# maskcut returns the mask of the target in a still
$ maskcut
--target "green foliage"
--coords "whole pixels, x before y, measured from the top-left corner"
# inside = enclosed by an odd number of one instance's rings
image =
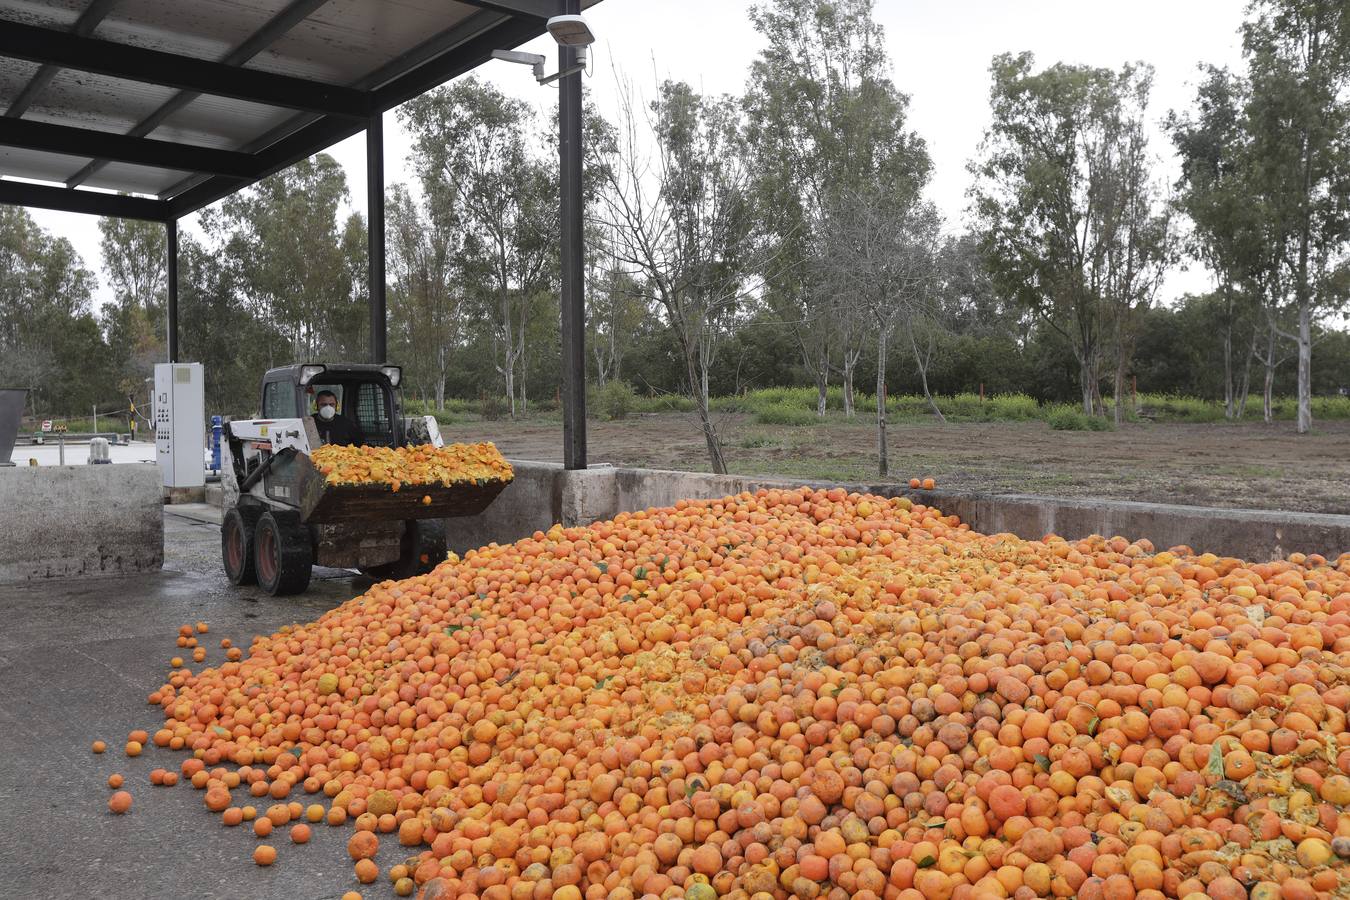
[[[611,380],[602,388],[593,390],[589,404],[596,413],[611,421],[624,419],[636,410],[638,398],[631,385],[621,380]]]
[[[30,410],[40,415],[88,410],[96,402],[108,402],[117,396],[107,347],[90,307],[95,279],[67,239],[55,237],[37,225],[27,211],[20,207],[4,206],[0,208],[0,386],[28,388]]]
[[[218,210],[204,219],[205,230],[224,246],[226,255],[245,284],[244,296],[254,317],[274,324],[291,346],[288,363],[317,358],[357,359],[367,350],[362,331],[367,323],[364,286],[365,258],[364,223],[343,218],[343,207],[349,196],[344,170],[332,156],[322,153],[287,168],[226,199]],[[236,345],[235,336],[219,335],[222,344]]]
[[[489,393],[483,395],[479,403],[478,412],[483,419],[493,421],[503,418],[509,411],[509,405],[506,399],[496,393]]]
[[[697,405],[692,398],[676,394],[658,394],[653,396],[639,396],[635,398],[634,411],[645,413],[678,412],[693,412]]]
[[[1087,416],[1078,408],[1067,405],[1060,405],[1053,408],[1047,415],[1047,422],[1052,430],[1063,431],[1110,431],[1114,429],[1113,423],[1108,419],[1097,416]]]
[[[1160,275],[1172,258],[1165,211],[1148,175],[1144,124],[1153,69],[1145,64],[1127,64],[1119,71],[1060,62],[1034,72],[1034,55],[1025,53],[996,55],[990,67],[993,84],[990,95],[992,119],[973,170],[978,178],[972,191],[987,268],[998,291],[1070,338],[1082,389],[1099,381],[1105,347],[1128,348],[1137,317],[1151,304],[1150,275]],[[1122,373],[1128,366],[1127,352],[1118,361]],[[1125,282],[1123,272],[1135,273]]]
[[[1224,420],[1224,409],[1221,403],[1188,396],[1165,394],[1140,394],[1137,400],[1137,408],[1141,416],[1158,421],[1189,422],[1215,422]]]
[[[466,401],[452,401],[447,399],[444,410],[436,410],[434,402],[421,400],[416,398],[404,397],[403,408],[404,415],[410,417],[433,416],[440,425],[446,425],[455,424],[463,421],[463,414]],[[458,412],[450,407],[453,405],[462,408]]]
[[[130,432],[125,415],[111,416],[100,414],[97,421],[97,432],[101,434],[113,433],[124,434]],[[61,418],[53,419],[54,425],[64,425],[68,434],[86,434],[94,432],[94,419],[90,417]],[[40,421],[36,419],[25,419],[21,422],[20,433],[40,430]]]
[[[1019,421],[1040,418],[1041,412],[1035,399],[1024,394],[1013,394],[988,396],[982,401],[977,393],[961,393],[956,395],[935,397],[938,406],[949,419],[958,420]],[[754,390],[739,396],[715,398],[710,403],[718,411],[747,413],[759,416],[767,410],[770,417],[777,416],[782,408],[810,414],[811,421],[799,424],[810,424],[815,421],[818,393],[814,387],[783,387]],[[899,418],[931,416],[932,412],[927,400],[920,395],[903,394],[890,396],[887,403],[888,415]],[[855,392],[854,407],[859,417],[875,414],[875,397]],[[832,387],[827,390],[827,411],[840,412],[844,408],[842,387]],[[785,421],[774,424],[795,424]]]
[[[1341,420],[1350,419],[1350,396],[1321,396],[1312,398],[1311,405],[1314,420]],[[1275,418],[1281,420],[1296,420],[1297,400],[1291,396],[1274,399],[1273,410]]]
[[[769,425],[792,426],[804,426],[817,424],[820,420],[814,413],[783,403],[765,405],[759,408],[755,414],[756,421],[760,424]]]

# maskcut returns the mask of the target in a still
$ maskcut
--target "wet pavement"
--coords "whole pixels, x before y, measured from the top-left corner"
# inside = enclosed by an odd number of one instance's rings
[[[165,514],[165,570],[152,576],[0,585],[0,898],[185,898],[285,898],[327,900],[358,888],[366,900],[395,896],[386,877],[367,887],[357,884],[344,846],[353,829],[316,824],[310,844],[294,846],[283,827],[266,841],[278,849],[278,862],[267,870],[255,866],[250,857],[259,840],[248,827],[227,828],[202,805],[202,794],[182,782],[174,788],[152,787],[147,774],[156,767],[177,769],[187,754],[149,746],[139,758],[127,758],[123,748],[130,729],[155,730],[163,720],[145,698],[164,682],[171,656],[191,657],[175,643],[180,625],[208,622],[206,666],[223,662],[222,637],[245,649],[255,634],[269,634],[285,624],[308,621],[362,592],[371,581],[341,570],[317,569],[309,592],[297,598],[271,598],[256,589],[231,587],[222,573],[215,510],[199,507]],[[107,777],[121,772],[135,803],[124,817],[109,813]],[[382,841],[381,868],[396,864],[407,855],[392,836]],[[236,789],[236,805],[251,803],[263,811],[274,800],[255,800]],[[97,756],[89,749],[96,738],[106,741],[109,751]]]

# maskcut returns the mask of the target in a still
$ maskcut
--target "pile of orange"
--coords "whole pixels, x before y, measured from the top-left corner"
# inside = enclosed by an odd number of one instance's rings
[[[378,841],[396,841],[416,855],[389,875],[424,898],[904,898],[1313,898],[1345,896],[1350,882],[1350,561],[1300,555],[1261,565],[1115,538],[1029,540],[974,533],[951,517],[909,501],[807,490],[763,492],[642,512],[452,557],[429,575],[380,585],[318,619],[254,641],[245,658],[196,673],[178,669],[152,698],[167,716],[152,743],[192,750],[183,771],[216,807],[235,785],[287,812],[287,798],[306,792],[327,798],[327,822],[354,820],[359,833],[349,846],[359,881],[371,878]]]
[[[327,445],[317,448],[311,455],[312,462],[329,484],[387,484],[397,490],[404,485],[420,486],[440,484],[446,486],[465,482],[479,484],[491,481],[511,481],[513,469],[491,441],[472,444],[452,444],[439,447],[430,444],[395,448],[383,447]]]

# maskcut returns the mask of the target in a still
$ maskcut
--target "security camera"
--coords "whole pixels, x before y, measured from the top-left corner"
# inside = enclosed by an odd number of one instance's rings
[[[495,50],[492,54],[494,58],[531,67],[537,81],[542,85],[554,82],[564,77],[585,71],[588,63],[588,48],[596,40],[586,20],[581,15],[563,15],[550,18],[545,26],[560,46],[572,48],[573,64],[552,75],[544,76],[545,57],[541,55],[508,50]]]
[[[574,47],[585,47],[595,43],[595,37],[585,19],[580,15],[560,15],[548,19],[546,26],[548,31],[559,45]]]

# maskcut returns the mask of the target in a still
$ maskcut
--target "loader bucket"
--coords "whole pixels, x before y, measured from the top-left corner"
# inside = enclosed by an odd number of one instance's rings
[[[448,518],[477,515],[484,511],[510,482],[499,480],[476,483],[458,483],[451,485],[406,485],[396,492],[387,485],[330,485],[305,454],[297,456],[301,520],[314,524]]]

